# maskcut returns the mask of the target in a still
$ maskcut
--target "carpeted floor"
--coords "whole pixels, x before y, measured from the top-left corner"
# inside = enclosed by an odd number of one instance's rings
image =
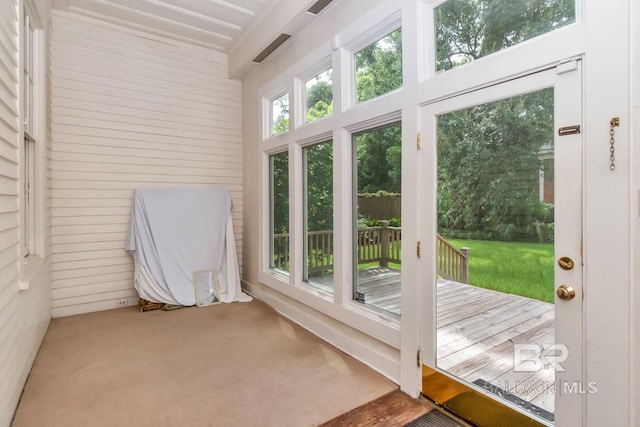
[[[159,311],[141,313],[134,307],[57,319],[53,320],[31,373],[13,423],[13,427],[32,426],[42,427],[145,426],[311,426],[320,424],[398,388],[393,383],[279,315],[263,303],[256,301],[250,303],[221,304],[207,307],[194,307],[169,312]]]

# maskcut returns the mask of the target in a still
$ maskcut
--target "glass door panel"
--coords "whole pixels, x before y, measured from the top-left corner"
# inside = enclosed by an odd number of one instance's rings
[[[580,133],[560,137],[555,130],[562,124],[580,123],[580,72],[562,76],[551,70],[424,107],[425,125],[433,128],[431,191],[426,191],[423,208],[436,214],[424,222],[433,241],[432,288],[427,293],[434,314],[427,318],[423,345],[434,348],[424,367],[423,390],[428,396],[434,393],[433,384],[440,380],[461,384],[463,391],[450,396],[449,408],[481,425],[516,425],[518,417],[543,425],[552,425],[557,419],[556,407],[560,401],[564,409],[577,405],[575,396],[560,400],[566,382],[573,384],[581,379],[581,341],[578,332],[581,328],[581,303],[564,297],[563,289],[581,289],[581,208]],[[497,401],[498,407],[484,423],[461,400]],[[571,269],[556,261],[563,257],[575,260]]]
[[[534,372],[513,362],[514,348],[540,348],[554,344],[554,206],[552,201],[541,199],[540,176],[544,174],[542,153],[554,150],[553,115],[554,106],[553,87],[491,102],[437,116],[438,193],[437,300],[437,367],[457,377],[513,402],[549,421],[554,420],[554,368],[547,365]]]

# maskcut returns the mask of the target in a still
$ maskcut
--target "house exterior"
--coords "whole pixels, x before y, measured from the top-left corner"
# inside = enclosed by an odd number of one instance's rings
[[[337,0],[316,16],[305,12],[314,1],[274,0],[255,23],[228,52],[218,50],[84,12],[63,1],[53,5],[47,0],[4,0],[0,5],[0,338],[0,377],[4,386],[0,403],[0,426],[9,424],[51,317],[66,316],[136,304],[137,295],[133,287],[133,261],[124,249],[134,188],[143,186],[221,185],[229,188],[233,201],[233,217],[243,288],[307,329],[395,381],[407,393],[418,396],[423,376],[415,358],[420,349],[422,365],[432,363],[430,283],[434,282],[432,200],[426,196],[433,188],[429,119],[445,111],[450,100],[499,87],[497,97],[520,93],[537,78],[563,79],[578,75],[577,92],[558,92],[559,99],[569,102],[581,127],[578,162],[566,173],[578,176],[578,193],[555,190],[555,202],[575,196],[581,208],[571,214],[581,235],[573,245],[581,270],[574,284],[579,294],[568,310],[557,301],[557,334],[578,337],[573,378],[598,385],[596,393],[576,393],[556,405],[558,426],[640,426],[640,159],[637,141],[640,130],[640,7],[634,0],[595,2],[576,0],[575,22],[455,69],[438,73],[434,68],[434,9],[444,2],[425,0],[374,0],[365,2]],[[401,121],[402,127],[402,252],[402,318],[387,316],[352,303],[352,239],[336,239],[332,294],[322,293],[305,283],[302,235],[304,228],[303,151],[314,143],[333,141],[333,235],[352,236],[351,141],[354,134]],[[353,53],[397,29],[402,28],[403,86],[362,104],[352,101]],[[270,157],[288,152],[290,229],[292,234],[291,269],[285,275],[270,266]],[[333,115],[313,122],[304,121],[303,83],[329,68],[333,70]],[[289,132],[271,133],[272,99],[287,93],[291,106]],[[260,64],[251,62],[269,42],[283,32],[293,36]],[[421,241],[422,255],[413,256]],[[422,148],[415,146],[421,134]]]

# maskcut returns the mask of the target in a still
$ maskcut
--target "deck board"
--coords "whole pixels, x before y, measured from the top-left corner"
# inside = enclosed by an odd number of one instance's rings
[[[548,345],[554,343],[554,308],[553,304],[446,280],[437,280],[437,307],[438,367],[470,383],[482,379],[550,412],[554,411],[554,393],[547,389],[555,382],[553,369],[544,369],[538,372],[514,372],[514,343]],[[358,271],[358,292],[364,293],[366,305],[400,315],[400,271],[377,267]]]
[[[514,370],[514,344],[527,344],[548,345],[554,343],[554,304],[446,280],[439,279],[437,283],[437,330],[438,348],[437,353],[438,367],[469,383],[481,379],[552,413],[554,409],[554,393],[546,388],[554,385],[554,369],[543,369],[538,372],[518,372]],[[367,306],[399,316],[401,312],[400,281],[400,271],[390,268],[374,267],[358,271],[357,291],[363,294]],[[333,287],[333,277],[314,278],[322,289],[331,291]]]

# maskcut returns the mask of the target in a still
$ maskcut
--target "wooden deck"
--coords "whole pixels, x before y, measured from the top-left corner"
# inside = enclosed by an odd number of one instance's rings
[[[514,367],[514,344],[525,344],[548,345],[554,343],[554,308],[553,304],[446,280],[439,280],[437,286],[437,332],[438,348],[437,353],[438,367],[470,383],[489,385],[496,392],[504,391],[550,413],[554,413],[554,370],[549,367],[537,372],[515,372]],[[359,271],[357,290],[365,296],[365,304],[397,315],[401,315],[400,300],[400,271],[388,268],[374,267]],[[317,285],[323,287],[333,286],[324,278],[316,278]]]

